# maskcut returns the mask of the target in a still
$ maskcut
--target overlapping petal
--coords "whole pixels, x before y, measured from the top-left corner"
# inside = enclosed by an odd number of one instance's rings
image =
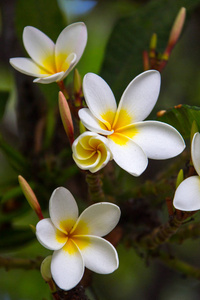
[[[52,250],[56,250],[61,249],[64,245],[66,243],[67,239],[62,236],[58,239],[59,234],[57,230],[51,220],[51,219],[46,218],[48,219],[43,219],[37,223],[36,230],[36,234],[37,238],[42,245],[48,249]]]
[[[62,68],[63,66],[62,65],[65,60],[70,53],[75,53],[76,55],[76,62],[77,64],[82,55],[86,45],[87,41],[87,29],[84,23],[82,22],[77,22],[66,27],[60,34],[56,42],[55,49],[56,64],[58,69]]]
[[[54,82],[60,81],[63,77],[64,76],[64,72],[58,72],[60,73],[56,73],[50,76],[43,77],[39,77],[33,80],[33,82],[38,83],[48,84]]]
[[[116,226],[119,221],[120,215],[120,210],[118,206],[114,204],[105,202],[101,202],[103,203],[97,203],[89,207],[82,212],[77,221],[76,225],[73,230],[74,234],[82,232],[83,235],[84,233],[81,228],[81,227],[83,223],[87,224],[87,231],[85,234],[91,235],[102,236],[106,235]]]
[[[84,271],[84,264],[83,259],[81,253],[77,247],[72,241],[70,247],[71,252],[62,249],[54,252],[52,258],[51,266],[51,270],[52,276],[56,283],[61,289],[65,290],[69,290],[76,286],[77,284],[81,279],[83,275]]]
[[[199,176],[200,176],[200,135],[199,133],[195,133],[194,137],[193,137],[191,149],[191,153],[193,164],[195,168],[195,169]]]
[[[44,77],[49,75],[47,74],[45,74],[43,69],[38,66],[32,59],[28,58],[25,58],[17,57],[15,58],[11,58],[10,60],[10,64],[17,70],[27,75],[33,76],[35,77],[39,77],[37,76]]]
[[[198,176],[191,176],[183,181],[178,187],[175,193],[174,199],[173,201],[174,207],[180,210],[185,211],[192,211],[199,210],[200,208],[200,177]]]
[[[97,75],[92,73],[89,73],[84,76],[83,83],[83,90],[86,102],[92,114],[99,120],[104,123],[106,127],[105,129],[110,130],[110,128],[114,120],[115,115],[117,107],[116,104],[115,98],[112,91],[108,85],[101,77]]]
[[[31,58],[40,66],[44,68],[45,71],[46,69],[47,74],[51,74],[55,72],[55,61],[54,52],[55,46],[53,41],[45,34],[38,29],[34,27],[30,26],[28,26],[24,28],[23,35],[23,42],[26,49]]]
[[[104,137],[92,132],[87,131],[82,134],[74,141],[72,145],[73,157],[74,160],[79,167],[84,170],[89,170],[93,173],[96,172],[102,168],[108,163],[111,158],[111,153],[108,147],[107,146],[107,139]]]
[[[122,96],[117,110],[117,116],[115,122],[113,126],[123,117],[124,111],[128,112],[129,117],[126,124],[123,126],[136,122],[144,120],[150,113],[155,105],[159,95],[160,87],[160,82],[161,80],[159,71],[154,70],[150,70],[140,74],[136,77],[131,82],[127,87]]]
[[[139,145],[143,149],[146,154],[148,158],[155,159],[166,159],[171,158],[178,155],[183,151],[185,147],[185,143],[182,137],[178,131],[173,127],[165,123],[160,122],[156,121],[145,121],[143,122],[139,122],[133,125],[137,128],[137,134],[132,137],[133,141]]]
[[[81,253],[83,257],[84,263],[87,268],[97,273],[102,274],[107,274],[111,273],[117,269],[119,264],[118,256],[116,251],[112,244],[105,240],[105,239],[95,236],[81,236],[78,238],[80,242],[89,244],[88,245],[88,246],[82,249]]]
[[[51,219],[53,223],[56,227],[57,228],[64,232],[69,232],[75,223],[78,217],[78,207],[74,198],[72,194],[67,189],[63,187],[58,187],[60,188],[55,189],[50,199],[49,207],[49,211]]]
[[[109,135],[113,133],[113,129],[112,131],[107,130],[106,126],[100,121],[95,117],[93,115],[88,108],[81,108],[78,113],[81,120],[84,126],[88,129],[94,132],[105,135]]]
[[[123,169],[132,175],[137,176],[141,175],[144,170],[146,169],[148,162],[147,156],[140,146],[138,145],[133,141],[120,134],[113,134],[115,135],[108,137],[109,144],[108,144],[113,156],[113,158],[118,165]]]

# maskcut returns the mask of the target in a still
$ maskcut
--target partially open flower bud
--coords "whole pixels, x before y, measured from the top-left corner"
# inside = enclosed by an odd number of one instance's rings
[[[109,161],[112,157],[111,151],[109,149],[107,145],[107,141],[105,137],[101,136],[96,133],[86,131],[77,138],[72,145],[73,157],[74,160],[78,166],[80,168],[84,170],[88,170],[93,173],[96,172],[105,166]]]
[[[40,270],[41,272],[41,274],[43,278],[46,282],[48,282],[52,279],[51,270],[50,268],[51,264],[52,255],[47,256],[43,261],[42,261]]]

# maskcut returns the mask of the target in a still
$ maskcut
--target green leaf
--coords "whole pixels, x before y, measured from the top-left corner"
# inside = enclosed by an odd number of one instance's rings
[[[28,165],[27,161],[26,160],[21,154],[20,152],[15,149],[6,142],[0,134],[0,148],[4,154],[5,154],[7,158],[9,163],[10,163],[13,168],[19,172],[23,171]]]
[[[149,50],[149,43],[153,33],[157,33],[158,41],[158,52],[163,52],[166,47],[172,25],[179,10],[183,6],[185,6],[187,10],[187,14],[197,6],[200,2],[199,0],[185,0],[181,1],[167,0],[160,0],[162,1],[153,0],[144,5],[143,4],[135,10],[133,12],[130,17],[122,18],[118,20],[114,28],[107,46],[105,57],[100,75],[106,80],[112,89],[117,99],[119,100],[125,88],[134,77],[143,71],[143,67],[142,52],[145,50]]]
[[[0,237],[1,235],[0,244],[0,251],[2,252],[6,251],[11,250],[22,247],[29,242],[33,240],[35,236],[31,230],[30,229],[30,228],[25,227],[15,228],[9,227],[7,228],[5,227],[0,229]]]
[[[1,120],[4,114],[6,106],[9,96],[10,93],[7,91],[0,91],[0,120]]]
[[[16,4],[16,26],[19,37],[22,38],[22,33],[25,26],[33,26],[44,32],[46,34],[55,42],[58,36],[61,31],[65,26],[61,13],[58,6],[57,1],[41,0],[43,1],[27,0],[18,0]]]
[[[200,107],[185,105],[181,105],[168,110],[161,116],[157,118],[158,120],[169,124],[176,128],[180,133],[183,137],[185,139],[190,138],[191,130],[193,122],[194,121],[196,121],[198,128],[200,128]]]

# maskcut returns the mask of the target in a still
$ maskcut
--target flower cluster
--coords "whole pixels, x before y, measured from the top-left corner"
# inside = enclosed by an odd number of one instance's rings
[[[118,108],[113,94],[110,88],[102,78],[94,74],[90,73],[86,74],[83,81],[83,89],[85,98],[88,108],[79,109],[79,116],[85,127],[91,131],[99,134],[105,136],[107,141],[106,145],[110,150],[115,161],[119,166],[134,176],[139,176],[146,169],[148,162],[148,158],[155,159],[166,159],[171,158],[181,153],[185,149],[185,144],[183,139],[176,129],[169,125],[158,121],[142,121],[149,115],[157,101],[160,89],[160,72],[152,70],[143,73],[138,76],[128,85],[121,98]],[[88,153],[85,154],[85,159],[83,162],[83,157],[84,153],[82,153],[82,161],[78,160],[77,152],[73,150],[73,157],[81,169],[86,169],[87,157]],[[87,167],[90,168],[90,162]]]
[[[98,75],[91,73],[85,75],[83,81],[83,92],[87,106],[79,110],[78,114],[82,124],[90,131],[85,131],[74,140],[74,128],[70,108],[63,94],[59,92],[59,105],[61,117],[72,148],[73,158],[80,169],[87,170],[93,173],[99,171],[112,159],[123,169],[134,176],[140,176],[147,167],[148,159],[166,159],[174,157],[181,153],[185,147],[184,139],[175,128],[162,122],[145,120],[151,112],[157,101],[160,90],[160,73],[155,70],[149,70],[141,74],[131,81],[120,99],[118,107],[113,93],[107,83]],[[49,202],[49,210],[50,218],[44,219],[40,211],[39,215],[40,219],[36,227],[36,235],[40,243],[46,248],[55,251],[49,259],[47,265],[51,264],[47,278],[51,276],[59,287],[64,290],[72,289],[82,278],[85,267],[100,274],[109,274],[118,268],[118,255],[113,245],[102,237],[109,233],[118,223],[120,216],[120,210],[117,205],[106,202],[97,203],[84,210],[78,218],[78,205],[71,194],[65,187],[59,187],[53,193]],[[60,82],[66,77],[82,56],[87,40],[87,30],[84,23],[79,22],[68,26],[61,32],[55,44],[52,40],[39,30],[33,27],[29,26],[24,29],[23,36],[24,45],[31,58],[10,58],[11,65],[20,72],[37,78],[33,82],[43,83]],[[200,144],[200,134],[196,134],[193,140],[192,149],[192,154],[194,165],[199,176],[195,176],[187,179],[181,183],[176,192],[174,200],[174,206],[183,210],[196,209],[200,208],[199,190],[200,182],[200,158],[198,151]],[[24,190],[27,197],[37,212],[39,205],[31,189],[27,186],[27,182],[20,177],[20,183]],[[184,194],[191,195],[188,203],[185,199]]]

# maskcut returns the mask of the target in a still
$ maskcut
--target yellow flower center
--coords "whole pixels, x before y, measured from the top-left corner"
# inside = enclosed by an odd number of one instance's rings
[[[111,131],[115,131],[110,135],[109,134],[108,138],[112,139],[114,142],[120,145],[124,145],[128,142],[128,138],[133,138],[138,132],[138,131],[137,127],[132,124],[132,117],[126,109],[122,109],[117,113],[112,112],[114,111],[109,110],[105,113],[101,115],[102,119],[105,121],[101,123],[102,130],[103,129]]]
[[[62,249],[72,255],[76,253],[77,251],[76,245],[80,250],[82,250],[90,245],[90,238],[85,235],[89,235],[89,228],[86,222],[82,221],[82,220],[78,222],[78,224],[74,226],[70,226],[76,221],[72,220],[62,221],[60,223],[60,228],[62,228],[62,231],[61,231],[57,229],[56,234],[56,240],[61,243],[62,243],[66,242]]]

